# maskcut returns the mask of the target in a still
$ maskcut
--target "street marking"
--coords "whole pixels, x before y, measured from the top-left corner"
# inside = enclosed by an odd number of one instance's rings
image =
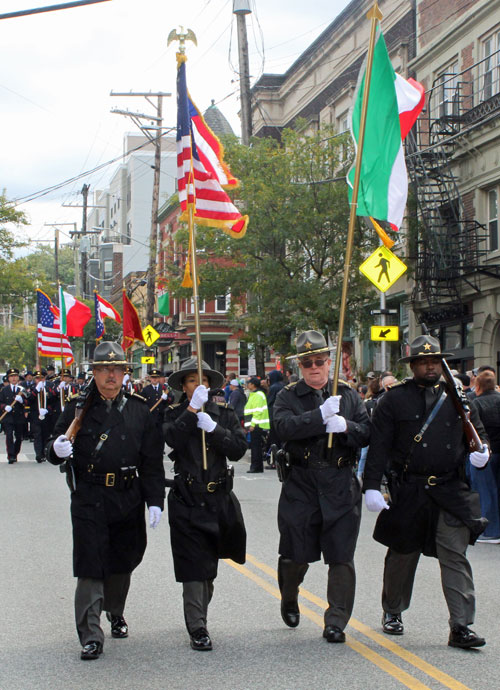
[[[385,636],[373,630],[368,626],[356,619],[351,618],[348,625],[381,646],[436,680],[451,690],[470,690],[470,688],[421,658],[405,649]],[[258,560],[250,554],[246,554],[247,561],[276,580],[277,576],[276,570]],[[327,602],[300,586],[300,596],[323,609],[329,606]],[[262,579],[264,589],[275,596],[277,591],[277,598],[281,599],[279,589],[270,586]],[[357,649],[352,643],[361,644],[349,637],[349,646],[368,658],[363,652],[366,648],[370,652],[369,647],[362,646],[363,651]],[[317,621],[309,616],[306,607],[305,615],[316,623]],[[318,616],[322,628],[324,624],[323,618]],[[233,562],[225,561],[234,567]],[[301,613],[304,606],[301,605]],[[416,687],[427,687],[421,685]]]

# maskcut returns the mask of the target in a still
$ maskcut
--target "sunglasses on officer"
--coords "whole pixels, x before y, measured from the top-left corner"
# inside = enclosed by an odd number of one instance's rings
[[[313,364],[317,367],[319,368],[323,366],[328,360],[326,359],[305,359],[300,361],[301,366],[305,368],[312,368]]]

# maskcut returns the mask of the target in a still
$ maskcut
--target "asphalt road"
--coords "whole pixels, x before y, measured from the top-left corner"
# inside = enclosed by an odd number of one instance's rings
[[[104,655],[97,661],[82,662],[73,620],[74,581],[71,568],[71,533],[68,492],[63,475],[53,465],[35,463],[31,444],[25,442],[19,462],[11,467],[0,454],[0,690],[110,690],[119,689],[178,690],[308,689],[390,690],[394,688],[470,690],[500,689],[499,592],[500,545],[478,545],[470,549],[478,597],[475,630],[487,638],[487,647],[469,652],[447,647],[448,625],[437,560],[421,558],[411,609],[404,616],[405,636],[393,638],[380,633],[380,596],[384,549],[370,538],[375,517],[365,511],[356,556],[358,583],[356,601],[345,645],[330,645],[321,637],[326,593],[326,565],[312,564],[301,591],[301,623],[297,629],[289,629],[281,622],[275,573],[278,537],[275,514],[280,488],[274,470],[260,475],[247,475],[248,459],[243,459],[236,468],[235,490],[242,504],[248,532],[248,556],[246,566],[222,561],[209,611],[209,628],[215,649],[209,653],[191,651],[183,620],[180,585],[174,580],[166,515],[157,530],[148,530],[149,544],[144,561],[134,573],[126,611],[131,636],[123,641],[110,638],[107,621]]]

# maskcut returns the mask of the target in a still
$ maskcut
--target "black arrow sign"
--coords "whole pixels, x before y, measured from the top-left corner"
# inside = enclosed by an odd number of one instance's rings
[[[379,334],[379,337],[384,338],[391,332],[391,330],[390,328],[386,330],[381,330]]]

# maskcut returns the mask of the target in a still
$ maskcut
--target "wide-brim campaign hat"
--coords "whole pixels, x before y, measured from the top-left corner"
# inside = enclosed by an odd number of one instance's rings
[[[19,374],[19,370],[16,368],[10,368],[6,373],[7,378],[11,375],[17,374],[18,376]]]
[[[185,376],[190,373],[198,373],[198,359],[195,357],[191,357],[184,362],[179,370],[171,374],[168,379],[168,385],[175,390],[182,391],[182,382]],[[221,372],[211,369],[207,363],[202,360],[201,365],[203,375],[207,376],[211,389],[223,387],[224,377]]]
[[[451,353],[442,352],[440,343],[438,339],[429,335],[420,335],[411,342],[410,347],[410,354],[407,356],[399,359],[398,361],[402,363],[408,363],[416,359],[424,357],[438,357],[443,358],[451,356]]]
[[[127,365],[124,351],[118,343],[110,341],[101,342],[95,349],[93,361],[93,365]]]
[[[297,354],[289,356],[286,359],[300,358],[321,353],[329,353],[332,348],[328,345],[324,336],[319,332],[315,330],[308,330],[298,335],[296,339],[296,344]]]

